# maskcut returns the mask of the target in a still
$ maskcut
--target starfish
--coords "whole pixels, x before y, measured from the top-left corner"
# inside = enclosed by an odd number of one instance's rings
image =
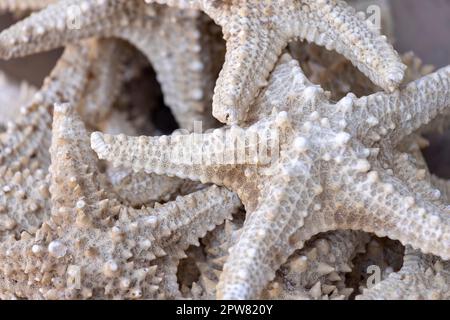
[[[343,1],[329,0],[286,0],[280,1],[262,0],[195,0],[191,1],[181,0],[151,0],[147,2],[162,3],[180,7],[201,9],[222,27],[227,49],[224,66],[217,81],[213,101],[213,114],[219,121],[229,124],[236,124],[245,120],[250,106],[256,97],[260,89],[266,85],[268,76],[288,42],[297,39],[304,39],[340,53],[346,57],[374,82],[383,88],[390,91],[394,90],[402,80],[404,67],[394,49],[378,31],[368,26],[366,22],[356,15],[355,10]]]
[[[197,244],[199,238],[231,216],[241,205],[237,196],[224,188],[212,186],[154,208],[142,208],[138,210],[122,205],[114,198],[110,197],[106,178],[97,168],[98,159],[89,146],[89,136],[81,120],[69,104],[57,104],[54,109],[51,154],[51,217],[43,223],[33,236],[27,235],[18,240],[8,239],[0,244],[0,285],[2,297],[19,297],[57,299],[78,298],[135,298],[170,297],[177,294],[176,275],[176,265],[189,245]]]
[[[218,298],[255,298],[274,276],[275,272],[294,250],[302,247],[305,241],[317,233],[340,229],[360,230],[395,239],[402,243],[446,259],[450,259],[450,221],[448,215],[439,207],[419,197],[392,171],[383,166],[384,152],[388,152],[408,135],[450,105],[449,66],[431,75],[424,77],[393,93],[378,93],[358,99],[350,94],[336,103],[331,103],[322,88],[309,82],[296,62],[288,55],[284,55],[273,73],[266,89],[261,92],[244,127],[225,127],[210,133],[159,137],[133,137],[104,135],[98,132],[91,134],[91,145],[100,158],[138,170],[144,170],[222,185],[238,193],[247,211],[247,218],[239,240],[231,250],[218,286]]]
[[[446,300],[450,299],[450,266],[448,262],[445,262],[430,255],[425,255],[418,251],[407,247],[403,261],[403,265],[400,271],[392,273],[386,279],[369,289],[364,289],[362,294],[356,297],[357,300],[378,300],[382,299],[395,300],[417,300],[421,299],[430,300]]]
[[[388,299],[392,300],[419,299],[449,299],[450,271],[450,264],[432,255],[426,255],[419,251],[407,246],[405,250],[402,268],[397,272],[392,273],[384,280],[369,289],[364,289],[362,294],[355,298],[361,300],[372,299]],[[399,170],[405,181],[409,181],[409,184],[415,192],[436,205],[442,207],[448,216],[450,212],[447,204],[449,199],[445,188],[448,183],[446,180],[438,179],[429,173],[426,163],[422,155],[416,139],[416,141],[404,143],[409,150],[413,150],[412,154],[399,153],[395,156],[398,160],[393,162],[403,170]],[[444,187],[441,197],[435,196],[441,191],[435,188],[435,185]],[[420,168],[418,172],[416,168]]]
[[[368,10],[374,7],[370,6],[377,6],[378,14],[379,14],[376,18],[380,18],[381,28],[381,32],[389,38],[387,39],[394,40],[394,20],[390,0],[346,0],[350,5],[354,7],[358,15],[359,15],[368,22],[372,23],[373,27],[376,28],[378,27],[369,20],[367,20],[367,15],[375,13]]]
[[[156,71],[158,80],[161,85],[166,104],[170,107],[181,128],[193,129],[194,121],[202,121],[204,128],[213,127],[216,123],[207,108],[212,97],[215,76],[217,72],[213,70],[213,62],[216,58],[211,56],[216,52],[210,46],[210,34],[208,30],[209,23],[197,11],[176,9],[158,5],[149,5],[143,1],[105,0],[107,1],[61,0],[19,22],[0,34],[0,57],[5,58],[20,57],[25,55],[55,48],[90,37],[114,37],[126,40],[144,53]]]
[[[7,124],[9,121],[13,121],[20,112],[20,107],[30,100],[35,93],[36,92],[36,88],[25,81],[18,82],[13,80],[9,76],[2,72],[0,72],[0,133],[4,128],[6,129]]]
[[[320,235],[315,239],[306,244],[304,248],[291,255],[287,262],[283,264],[277,272],[277,276],[264,290],[261,296],[264,299],[292,299],[296,300],[313,299],[343,299],[349,295],[353,289],[347,288],[344,282],[345,274],[351,271],[351,261],[355,254],[364,250],[364,245],[368,240],[369,236],[363,232],[345,231],[337,231]],[[243,217],[237,216],[232,220],[228,220],[223,224],[215,229],[203,239],[205,256],[195,259],[200,273],[199,281],[192,284],[191,294],[194,299],[214,299],[218,280],[228,256],[229,249],[237,242],[244,221]]]
[[[0,134],[1,184],[0,206],[2,214],[0,218],[1,238],[11,235],[17,236],[23,231],[33,233],[47,215],[49,210],[48,202],[49,198],[48,188],[49,182],[47,175],[50,161],[48,151],[51,138],[51,104],[62,100],[74,102],[78,100],[88,77],[89,62],[87,48],[79,47],[68,48],[61,58],[48,78],[44,81],[44,85],[34,96],[30,103],[21,109],[15,120],[8,126],[6,131]]]

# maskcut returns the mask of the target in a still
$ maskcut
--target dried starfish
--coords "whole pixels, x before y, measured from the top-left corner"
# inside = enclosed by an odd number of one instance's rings
[[[202,190],[156,208],[143,208],[139,210],[124,206],[114,199],[109,197],[106,178],[97,169],[97,159],[89,146],[89,138],[82,122],[69,104],[55,105],[51,153],[51,216],[33,236],[24,236],[19,240],[11,239],[0,243],[0,270],[1,296],[56,299],[77,298],[134,298],[171,297],[177,290],[170,282],[174,275],[162,273],[176,270],[176,261],[184,256],[184,251],[190,245],[198,243],[198,239],[227,218],[241,205],[236,195],[226,189],[215,186]],[[172,262],[160,268],[157,262]]]
[[[47,175],[50,161],[48,151],[51,138],[51,104],[62,100],[74,102],[78,101],[87,79],[89,65],[88,52],[87,48],[77,47],[66,48],[66,50],[49,77],[45,81],[43,86],[36,94],[31,102],[25,107],[21,109],[21,113],[13,123],[0,136],[1,146],[0,150],[1,172],[0,184],[2,189],[0,197],[0,205],[1,209],[0,224],[1,238],[11,235],[17,236],[24,230],[32,233],[42,222],[48,214],[49,206],[48,180]]]
[[[103,135],[97,132],[91,135],[91,145],[100,158],[138,170],[144,170],[223,185],[237,193],[245,206],[248,216],[239,240],[231,251],[218,287],[218,298],[255,298],[275,275],[275,271],[292,252],[317,233],[338,229],[362,230],[391,238],[446,259],[450,259],[450,223],[448,215],[432,203],[418,197],[391,171],[382,167],[383,152],[396,146],[398,142],[450,105],[449,67],[423,78],[392,94],[380,93],[358,99],[350,94],[335,104],[329,101],[325,92],[308,81],[295,61],[285,54],[272,76],[268,86],[259,96],[244,128],[235,127],[218,129],[211,133],[202,135],[195,134],[170,137],[132,137]],[[379,144],[382,134],[385,140]]]
[[[158,5],[148,5],[144,1],[114,0],[97,1],[73,0],[61,0],[19,22],[0,34],[0,57],[5,58],[17,57],[58,47],[87,37],[117,37],[128,41],[144,53],[155,69],[163,90],[166,103],[170,107],[181,127],[192,129],[194,121],[202,121],[205,129],[217,124],[208,111],[216,74],[211,63],[212,50],[209,46],[209,39],[207,35],[205,18],[196,11],[188,10],[183,11]]]
[[[162,3],[180,7],[201,9],[223,28],[224,37],[227,42],[227,51],[224,65],[216,85],[213,103],[213,114],[219,121],[229,124],[235,124],[245,120],[251,104],[257,96],[259,90],[267,84],[267,79],[287,43],[296,39],[305,39],[323,46],[330,50],[335,50],[346,57],[374,82],[389,91],[393,91],[402,80],[404,67],[394,49],[378,31],[370,27],[356,14],[354,9],[343,1],[329,0],[285,0],[281,1],[263,0],[229,0],[150,0],[146,2]]]
[[[445,262],[438,258],[431,255],[426,255],[419,251],[407,246],[405,250],[405,254],[402,267],[399,272],[392,273],[384,280],[369,289],[364,289],[362,295],[357,296],[356,299],[391,299],[395,300],[402,299],[450,299],[450,266],[449,262]],[[408,181],[413,191],[429,201],[440,207],[448,216],[450,212],[447,204],[448,199],[445,193],[439,198],[440,192],[434,186],[432,181],[436,181],[428,171],[425,161],[422,156],[418,145],[414,141],[407,144],[409,149],[413,149],[414,153],[410,156],[406,154],[397,154],[394,162],[397,166],[396,170],[402,177],[404,181]],[[421,168],[418,172],[417,168]]]

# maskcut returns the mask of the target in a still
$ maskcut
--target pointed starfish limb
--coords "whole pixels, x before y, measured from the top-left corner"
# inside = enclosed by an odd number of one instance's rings
[[[339,229],[361,230],[400,240],[405,245],[409,245],[444,258],[450,258],[450,221],[439,206],[418,196],[392,172],[382,166],[384,160],[390,158],[386,146],[375,149],[361,142],[366,136],[349,133],[352,129],[347,117],[353,105],[348,96],[336,104],[329,101],[327,95],[321,88],[309,84],[297,63],[285,55],[273,72],[267,88],[262,91],[252,108],[251,122],[243,125],[242,134],[253,127],[259,132],[276,127],[280,136],[278,142],[279,152],[271,152],[272,158],[268,163],[255,161],[240,166],[235,164],[211,166],[207,163],[203,164],[184,163],[180,166],[176,161],[158,155],[169,155],[172,148],[177,156],[190,147],[181,147],[182,141],[200,152],[205,159],[214,159],[219,150],[209,144],[195,143],[194,136],[183,136],[178,143],[171,144],[171,139],[134,141],[134,147],[126,137],[107,137],[108,141],[96,132],[91,139],[91,145],[103,158],[114,159],[116,154],[124,158],[118,161],[123,165],[180,176],[187,176],[226,186],[238,194],[247,210],[247,220],[239,240],[231,251],[219,284],[218,296],[229,298],[255,298],[274,275],[277,269],[294,250],[302,247],[306,241],[318,233]],[[277,99],[266,98],[273,92],[281,92],[282,96]],[[209,143],[216,142],[207,133]],[[296,81],[297,86],[292,86],[291,79]],[[154,169],[147,162],[150,158]],[[357,123],[366,117],[361,116]]]
[[[216,123],[208,111],[212,96],[216,71],[211,63],[213,50],[201,34],[205,32],[206,25],[197,11],[187,11],[147,4],[142,1],[107,0],[103,1],[61,0],[19,22],[0,34],[0,57],[5,58],[18,57],[59,47],[90,37],[116,37],[126,40],[143,52],[154,67],[163,92],[165,101],[172,110],[181,127],[191,130],[195,121],[202,121],[204,128],[214,127]]]
[[[258,152],[257,145],[263,141],[264,136],[261,131],[265,134],[272,132],[270,127],[262,124],[255,128],[243,129],[235,126],[227,128],[216,129],[212,132],[203,134],[197,133],[192,134],[152,137],[141,136],[135,137],[120,135],[116,136],[94,132],[91,136],[91,145],[101,159],[111,161],[114,166],[124,165],[136,171],[146,170],[152,172],[207,182],[211,182],[209,175],[212,169],[219,172],[212,182],[220,184],[228,168],[234,165],[256,165],[268,160],[267,153],[271,151],[271,147],[276,145],[276,140],[267,140],[267,152]]]
[[[442,192],[442,195],[445,203],[450,203],[450,180],[441,178],[435,175],[431,175],[431,182],[434,186]]]
[[[49,77],[44,82],[43,86],[36,94],[30,104],[21,110],[21,114],[14,125],[9,128],[5,133],[2,133],[2,147],[0,153],[0,157],[3,165],[15,167],[20,166],[21,158],[30,156],[36,153],[38,158],[46,159],[49,155],[45,155],[47,150],[50,145],[51,107],[54,102],[68,101],[73,103],[80,98],[83,89],[87,81],[87,74],[89,67],[88,48],[81,45],[67,48]],[[41,157],[40,153],[45,153]]]
[[[305,1],[287,0],[282,2],[253,0],[247,1],[193,1],[189,6],[202,9],[222,27],[227,44],[227,52],[225,62],[216,86],[213,104],[213,114],[220,121],[229,124],[240,123],[246,119],[249,107],[257,95],[260,88],[266,85],[266,81],[288,41],[299,38],[314,42],[331,50],[335,50],[347,58],[374,82],[386,90],[393,91],[402,80],[405,68],[392,46],[375,30],[368,27],[367,23],[357,16],[354,9],[343,1],[327,0],[309,0]],[[186,7],[190,3],[185,1],[157,1],[155,2]]]
[[[414,131],[427,124],[439,114],[443,113],[450,105],[450,65],[431,74],[417,80],[391,94],[385,93],[376,93],[372,95],[356,99],[353,110],[348,119],[349,123],[356,123],[355,129],[355,134],[366,138],[362,140],[368,144],[379,142],[381,138],[395,145]],[[355,122],[356,119],[367,119],[363,122]]]
[[[132,51],[128,44],[123,41],[116,39],[97,39],[97,44],[93,46],[90,55],[92,61],[89,75],[89,80],[84,91],[81,101],[77,105],[77,109],[86,123],[93,128],[101,127],[102,123],[108,120],[112,112],[112,106],[118,97],[123,84],[125,80],[125,63],[132,55]]]
[[[117,17],[123,16],[126,8],[126,2],[118,0],[114,1],[106,1],[100,2],[96,1],[90,2],[74,0],[62,0],[50,5],[43,10],[33,13],[28,17],[18,22],[0,34],[0,56],[4,59],[19,57],[56,48],[67,44],[71,41],[91,37],[95,34],[95,29],[112,31],[111,23],[105,24],[108,19],[112,21]],[[107,36],[106,32],[101,36]]]
[[[230,191],[214,186],[178,199],[156,208],[145,208],[138,210],[123,206],[113,198],[108,198],[108,191],[104,189],[107,179],[97,170],[97,160],[89,145],[89,139],[83,124],[70,104],[55,105],[51,153],[52,157],[51,180],[52,217],[43,224],[34,237],[27,236],[17,240],[11,239],[0,244],[0,270],[1,296],[58,299],[78,298],[123,297],[132,298],[173,297],[173,288],[168,292],[159,288],[159,284],[165,281],[160,276],[174,279],[174,275],[167,272],[176,272],[176,263],[188,246],[198,243],[198,239],[228,218],[240,205],[239,199]],[[156,263],[170,254],[174,262],[171,268],[160,270]]]

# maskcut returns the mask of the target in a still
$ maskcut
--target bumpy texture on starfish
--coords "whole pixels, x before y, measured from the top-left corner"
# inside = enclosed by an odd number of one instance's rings
[[[117,37],[128,41],[144,53],[155,69],[164,94],[165,102],[171,109],[181,127],[191,129],[194,121],[203,121],[203,128],[215,126],[216,122],[211,116],[210,107],[215,79],[219,66],[213,62],[221,58],[215,56],[215,49],[210,46],[211,41],[210,24],[197,10],[181,10],[153,4],[149,5],[142,1],[118,0],[92,1],[78,0],[61,0],[30,16],[0,34],[0,57],[5,58],[16,57],[51,49],[89,37]]]
[[[126,298],[161,298],[176,297],[178,293],[176,274],[178,260],[184,257],[184,252],[191,244],[198,244],[198,239],[228,218],[241,206],[237,196],[223,188],[212,186],[158,207],[137,210],[122,205],[109,195],[107,181],[97,168],[98,161],[90,147],[88,135],[80,119],[69,104],[55,105],[51,152],[51,218],[45,221],[33,237],[25,233],[20,240],[8,239],[0,244],[0,284],[2,298],[19,297],[56,299],[69,298]]]
[[[355,298],[360,300],[369,299],[389,299],[393,300],[418,299],[449,299],[450,271],[450,264],[434,256],[425,254],[408,246],[405,248],[405,255],[403,259],[403,266],[398,272],[392,273],[384,280],[375,285],[369,289],[364,289],[362,294]],[[450,211],[447,204],[449,199],[446,188],[448,181],[437,179],[428,172],[427,166],[424,160],[416,142],[411,143],[407,141],[402,145],[413,152],[411,154],[399,153],[392,155],[393,162],[393,166],[404,181],[408,181],[411,189],[423,198],[442,208],[450,217]],[[443,187],[442,192],[434,186]]]
[[[218,287],[218,298],[255,298],[275,275],[275,271],[296,248],[301,248],[305,241],[320,232],[338,229],[356,229],[399,240],[403,243],[446,259],[450,259],[450,218],[440,207],[413,193],[406,182],[401,180],[394,171],[385,168],[384,157],[401,140],[450,105],[450,67],[444,68],[433,74],[420,79],[391,94],[379,93],[357,99],[351,93],[335,104],[328,101],[326,92],[308,81],[295,61],[285,54],[272,75],[267,88],[262,91],[252,108],[246,126],[217,129],[213,133],[156,137],[117,137],[95,133],[91,137],[91,145],[101,158],[139,170],[144,170],[223,185],[237,193],[244,204],[248,213],[244,228],[225,265]]]
[[[21,12],[25,12],[30,11],[39,10],[46,7],[46,6],[55,2],[57,0],[0,0],[0,11]]]
[[[345,230],[327,233],[320,235],[315,239],[306,244],[304,248],[290,256],[287,262],[280,267],[276,277],[266,288],[260,298],[267,299],[345,299],[354,291],[345,285],[345,274],[351,271],[351,261],[356,254],[364,251],[364,245],[368,240],[369,236],[365,233]],[[215,297],[218,280],[228,257],[229,250],[237,241],[243,225],[243,218],[237,216],[231,221],[227,220],[224,224],[215,229],[203,239],[205,257],[194,257],[200,272],[199,281],[192,285],[191,294],[194,298],[211,299]]]
[[[286,0],[280,1],[262,0],[197,0],[193,1],[179,0],[156,0],[151,2],[164,3],[185,8],[197,8],[202,10],[221,26],[227,43],[227,51],[224,65],[216,85],[213,103],[213,115],[222,122],[229,124],[235,124],[246,119],[248,109],[262,87],[266,85],[268,77],[287,43],[295,39],[305,39],[310,42],[314,42],[331,50],[335,50],[346,57],[374,82],[387,90],[393,91],[402,80],[404,67],[396,53],[385,37],[355,14],[355,10],[343,1],[329,0]]]

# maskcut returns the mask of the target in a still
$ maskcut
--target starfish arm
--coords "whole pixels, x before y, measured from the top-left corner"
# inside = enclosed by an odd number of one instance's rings
[[[363,300],[372,299],[376,300],[381,299],[392,299],[396,300],[415,299],[448,299],[449,287],[450,280],[448,270],[450,270],[450,266],[447,262],[443,262],[433,256],[424,254],[407,246],[405,250],[404,262],[400,271],[395,273],[390,274],[388,278],[370,288],[364,290],[362,294],[356,297],[356,299]],[[448,199],[446,194],[447,180],[441,179],[431,175],[427,171],[418,175],[412,164],[409,164],[411,170],[405,169],[399,171],[404,181],[408,182],[412,189],[425,199],[432,201],[438,206],[442,206],[444,210],[448,210],[442,202],[436,197],[435,186],[442,191],[445,203]],[[421,164],[425,164],[424,160],[419,150],[413,158]],[[403,155],[403,167],[408,163]]]
[[[239,123],[245,120],[250,106],[261,88],[266,85],[267,79],[283,49],[290,40],[298,38],[305,39],[338,51],[350,60],[377,84],[390,91],[394,90],[403,78],[404,66],[396,52],[387,42],[386,38],[381,36],[356,15],[354,10],[343,1],[286,1],[282,4],[267,3],[254,0],[245,2],[235,1],[203,1],[200,7],[223,28],[224,37],[227,42],[227,51],[224,65],[217,82],[213,102],[213,114],[219,121],[229,124]],[[184,1],[162,1],[176,5],[184,4]]]
[[[283,48],[286,44],[286,39],[277,30],[267,31],[260,25],[251,25],[244,29],[241,27],[237,28],[235,33],[225,33],[226,45],[226,51],[225,60],[214,90],[213,105],[213,116],[220,121],[227,124],[236,124],[246,120],[249,109],[259,90],[267,84],[267,79],[278,58],[281,54]],[[239,18],[232,19],[229,24],[236,24]]]
[[[445,67],[432,74],[426,76],[411,83],[404,88],[397,91],[391,94],[383,93],[377,93],[356,100],[354,110],[348,119],[348,123],[358,123],[353,129],[355,134],[367,145],[372,145],[380,140],[382,135],[386,141],[390,141],[394,146],[404,138],[413,132],[429,122],[439,114],[443,113],[450,105],[450,67]],[[366,119],[366,121],[361,123],[360,119]]]
[[[166,255],[163,251],[170,250],[174,253],[171,255],[181,259],[185,257],[184,251],[191,245],[199,245],[198,239],[204,237],[208,231],[212,230],[227,219],[231,219],[234,212],[241,207],[241,203],[236,194],[222,187],[211,186],[204,189],[185,196],[179,196],[175,200],[162,205],[157,205],[154,209],[128,210],[129,214],[128,218],[121,218],[117,226],[126,233],[131,222],[135,223],[139,229],[134,231],[138,233],[141,240],[149,239],[157,237],[155,244],[160,246],[162,256]],[[136,250],[146,248],[139,248],[141,242],[140,241]],[[158,251],[153,249],[154,253]]]
[[[95,60],[91,64],[90,76],[83,95],[82,100],[77,106],[79,112],[88,125],[94,128],[98,128],[104,120],[105,122],[111,114],[113,105],[119,95],[122,86],[125,79],[125,63],[131,56],[131,50],[124,42],[114,39],[98,39],[92,49],[92,56]]]
[[[35,95],[31,103],[21,110],[21,114],[16,121],[14,126],[10,126],[5,133],[5,139],[1,142],[0,158],[2,161],[2,165],[11,168],[20,168],[26,157],[30,157],[34,154],[43,163],[47,165],[49,161],[47,152],[50,145],[51,135],[51,108],[55,102],[59,102],[68,101],[73,103],[79,99],[87,82],[90,63],[88,58],[89,54],[89,46],[77,45],[67,48],[51,73],[44,82],[43,86]]]
[[[21,12],[32,11],[39,10],[44,8],[50,4],[52,4],[58,0],[0,0],[0,11]]]
[[[291,237],[303,224],[306,217],[309,213],[313,200],[319,193],[318,185],[313,179],[309,179],[311,167],[296,168],[298,175],[288,181],[279,176],[270,180],[270,186],[265,187],[259,199],[263,199],[255,210],[247,213],[247,217],[241,233],[237,242],[230,250],[230,255],[224,266],[217,289],[217,299],[248,299],[258,297],[264,288],[275,276],[275,271],[293,252],[298,247],[294,247],[296,243]],[[300,186],[294,190],[286,184]]]
[[[138,210],[120,204],[105,191],[104,178],[97,168],[97,160],[89,145],[88,135],[81,120],[69,104],[55,106],[53,126],[51,181],[52,215],[36,233],[35,237],[24,236],[19,240],[11,239],[0,244],[0,288],[17,296],[54,299],[69,298],[88,298],[95,294],[101,297],[151,298],[157,296],[164,297],[178,295],[171,284],[176,277],[176,266],[184,251],[189,245],[199,244],[197,239],[232,215],[241,205],[237,196],[226,189],[213,186],[152,209],[145,208]],[[170,268],[160,268],[152,264],[166,258],[173,261]],[[159,287],[159,283],[168,283],[169,287]],[[15,258],[19,262],[11,265]],[[28,279],[33,279],[31,286]]]
[[[53,210],[57,210],[61,207],[66,206],[70,207],[78,201],[83,201],[83,203],[94,203],[100,200],[100,194],[103,194],[108,185],[106,177],[98,172],[97,167],[97,159],[92,151],[85,142],[87,134],[84,124],[79,117],[75,115],[74,107],[68,103],[63,104],[55,104],[53,118],[53,127],[52,144],[50,148],[50,152],[52,156],[52,163],[49,170],[52,172],[52,188],[50,191],[52,194]],[[77,146],[75,151],[73,146]]]
[[[293,35],[325,47],[329,50],[334,50],[341,54],[349,60],[377,85],[388,91],[394,91],[403,79],[405,66],[397,53],[388,42],[386,36],[381,36],[376,28],[369,27],[366,21],[357,16],[355,9],[343,1],[321,1],[310,0],[295,2],[296,10],[292,11],[296,14],[291,21],[294,31]]]
[[[212,46],[208,39],[207,24],[197,11],[182,11],[170,8],[160,8],[155,17],[150,20],[144,16],[139,18],[143,22],[140,24],[135,22],[128,27],[120,27],[114,32],[114,36],[127,40],[144,53],[156,72],[158,81],[161,85],[165,103],[169,106],[174,116],[181,128],[193,130],[195,121],[201,121],[203,128],[208,129],[216,126],[217,122],[211,115],[211,102],[216,77],[219,70],[211,63],[213,59]]]
[[[91,135],[91,146],[101,159],[111,161],[114,166],[120,165],[131,168],[136,171],[143,171],[196,180],[206,183],[210,182],[223,185],[225,171],[234,165],[243,166],[262,164],[270,160],[265,152],[260,152],[255,148],[264,137],[251,128],[243,129],[237,127],[216,129],[210,133],[201,134],[197,133],[155,137],[131,137],[123,135],[114,136],[95,132]],[[273,145],[270,140],[265,140],[269,151]],[[265,135],[267,131],[262,130]]]
[[[52,4],[38,12],[34,13],[0,33],[0,58],[7,59],[23,56],[56,48],[78,40],[94,36],[107,36],[114,32],[116,28],[115,21],[120,18],[127,18],[128,24],[134,17],[125,15],[126,9],[131,4],[127,1],[117,0],[97,1],[69,0],[62,0]]]
[[[450,217],[445,209],[441,206],[422,198],[408,188],[405,183],[396,177],[387,174],[383,172],[372,171],[363,176],[357,177],[355,176],[344,185],[334,200],[337,207],[333,222],[339,229],[351,229],[374,233],[378,236],[398,240],[405,245],[409,245],[426,253],[431,253],[446,259],[450,258]],[[345,209],[338,206],[345,205]]]
[[[101,50],[102,45],[94,42],[85,42],[79,45],[67,47],[61,58],[41,89],[37,92],[31,102],[23,108],[21,113],[12,125],[8,129],[3,138],[1,155],[3,163],[0,169],[2,173],[1,185],[4,190],[11,190],[0,197],[0,205],[4,214],[0,223],[3,235],[15,233],[25,230],[31,233],[48,217],[50,209],[49,180],[47,179],[48,167],[50,161],[48,151],[51,139],[51,115],[53,102],[63,102],[68,101],[75,104],[79,104],[82,94],[87,99],[96,95],[96,91],[84,92],[87,83],[90,78],[90,68],[93,62],[92,51]],[[17,201],[18,194],[24,199]],[[103,61],[109,60],[105,56]]]
[[[351,271],[351,261],[355,254],[362,251],[369,238],[366,233],[346,230],[332,232],[321,235],[302,249],[290,256],[287,262],[282,265],[276,277],[264,290],[261,296],[262,299],[316,299],[321,297],[321,290],[309,288],[316,287],[318,280],[324,290],[324,297],[331,293],[331,298],[341,298],[351,293],[338,278],[343,279],[342,275]],[[206,237],[202,241],[205,247],[205,260],[197,263],[200,273],[199,281],[192,288],[191,292],[192,296],[197,298],[201,297],[211,299],[215,297],[217,283],[225,263],[228,258],[229,250],[237,241],[242,230],[243,217],[237,216],[231,221],[227,221],[215,229]]]

